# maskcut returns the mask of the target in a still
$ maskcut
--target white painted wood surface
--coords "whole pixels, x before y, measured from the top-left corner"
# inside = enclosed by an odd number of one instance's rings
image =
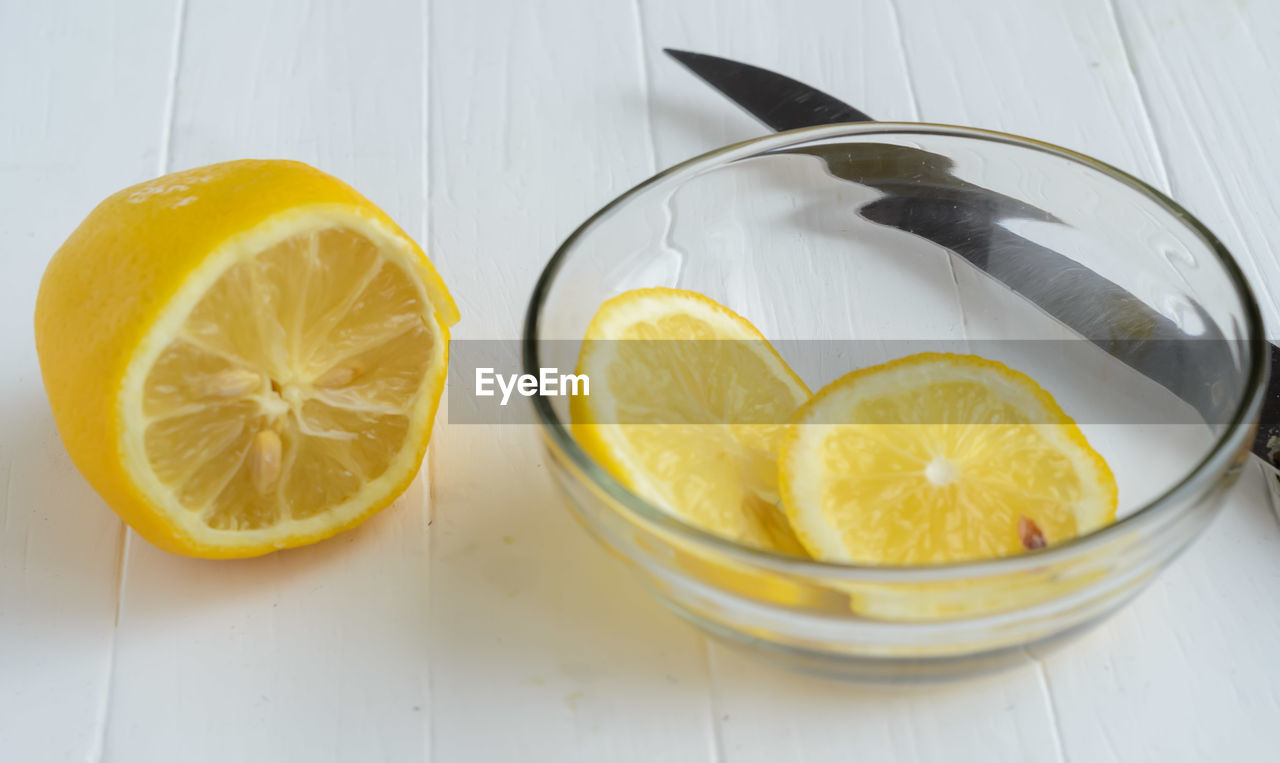
[[[0,403],[0,761],[397,761],[1276,760],[1280,746],[1280,536],[1260,470],[1250,469],[1208,534],[1128,609],[1073,645],[995,675],[939,685],[877,688],[791,676],[713,644],[659,607],[571,521],[550,489],[532,431],[438,423],[427,468],[405,497],[362,529],[322,545],[247,562],[205,563],[165,555],[128,533],[79,478],[60,446],[41,388],[30,329],[35,290],[46,259],[93,203],[114,189],[162,172],[245,155],[306,160],[353,183],[423,241],[461,304],[460,338],[515,338],[533,280],[555,245],[590,211],[661,166],[763,130],[660,55],[663,45],[717,53],[777,69],[819,86],[882,118],[953,122],[1028,134],[1094,154],[1163,187],[1208,222],[1242,261],[1263,302],[1272,336],[1280,335],[1280,159],[1272,134],[1280,118],[1280,7],[1263,0],[1211,3],[1200,0],[993,0],[957,4],[918,0],[455,2],[314,3],[188,0],[100,4],[0,2],[0,310],[5,311]],[[985,286],[961,274],[961,303]]]

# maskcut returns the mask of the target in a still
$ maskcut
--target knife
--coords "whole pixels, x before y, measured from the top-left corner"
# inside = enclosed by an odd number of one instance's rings
[[[880,190],[885,195],[857,210],[866,220],[908,232],[940,245],[1018,293],[1074,331],[1192,405],[1209,423],[1228,422],[1230,402],[1218,390],[1238,388],[1244,370],[1236,367],[1229,343],[1203,308],[1193,305],[1206,332],[1192,340],[1171,320],[1125,289],[1068,257],[1026,239],[997,223],[1012,218],[1061,222],[1043,210],[967,182],[951,173],[952,162],[946,157],[920,149],[890,144],[857,143],[805,147],[789,151],[820,157],[834,176]],[[719,57],[667,48],[664,52],[774,131],[828,124],[875,121],[867,114],[813,87],[768,70]],[[1280,349],[1267,342],[1269,379],[1251,451],[1272,467],[1280,470]],[[911,167],[911,180],[903,180],[902,167]],[[1113,319],[1125,315],[1122,326]]]

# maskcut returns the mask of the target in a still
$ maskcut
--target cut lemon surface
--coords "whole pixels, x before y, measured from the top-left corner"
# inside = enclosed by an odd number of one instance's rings
[[[62,439],[80,471],[116,512],[146,539],[172,552],[205,557],[251,556],[319,540],[356,524],[391,502],[412,481],[424,454],[446,373],[450,325],[459,318],[453,301],[423,252],[383,213],[343,182],[298,162],[245,160],[174,173],[119,192],[98,206],[58,251],[45,273],[37,302],[36,337],[44,381]]]
[[[1110,469],[1052,397],[1030,378],[1002,364],[975,356],[926,353],[850,373],[824,388],[797,413],[779,459],[783,503],[798,537],[816,559],[863,564],[928,564],[1006,556],[1067,540],[1115,521],[1118,489]]]
[[[577,368],[590,379],[590,395],[571,398],[572,430],[583,447],[633,491],[686,521],[704,529],[753,547],[804,554],[778,505],[776,459],[789,416],[810,396],[805,386],[754,327],[742,317],[698,293],[658,287],[627,292],[605,302],[590,323]]]

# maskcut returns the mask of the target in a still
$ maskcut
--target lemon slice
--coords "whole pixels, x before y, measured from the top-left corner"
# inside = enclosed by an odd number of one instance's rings
[[[850,373],[827,386],[797,413],[779,459],[783,500],[794,530],[812,555],[825,560],[870,564],[927,564],[1006,556],[1064,541],[1115,521],[1118,489],[1110,469],[1052,397],[1028,377],[1001,364],[975,356],[926,353]]]
[[[803,553],[778,506],[776,458],[788,418],[810,395],[806,387],[749,321],[698,293],[662,288],[629,291],[604,303],[589,325],[577,370],[590,378],[590,395],[571,399],[573,431],[586,450],[638,494],[692,524],[748,545],[792,553]]]
[[[391,502],[413,479],[425,451],[447,368],[448,326],[458,318],[453,302],[423,253],[387,216],[340,181],[296,162],[243,160],[165,176],[121,192],[103,202],[60,249],[44,275],[37,306],[37,341],[45,383],[63,440],[78,467],[114,510],[148,540],[177,553],[211,557],[250,556],[318,540],[350,527]]]

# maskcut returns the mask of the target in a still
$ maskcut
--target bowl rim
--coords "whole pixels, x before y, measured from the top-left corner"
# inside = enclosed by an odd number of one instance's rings
[[[893,582],[947,579],[1011,573],[1077,557],[1132,530],[1167,519],[1180,506],[1190,509],[1199,495],[1211,488],[1247,445],[1260,412],[1268,369],[1266,343],[1260,309],[1245,275],[1227,248],[1201,221],[1160,190],[1125,171],[1087,155],[1051,143],[999,131],[937,123],[911,122],[856,122],[798,128],[725,145],[676,164],[653,175],[619,195],[588,217],[561,243],[543,269],[532,292],[523,327],[521,345],[523,373],[539,373],[538,331],[541,312],[557,275],[580,239],[614,212],[655,185],[757,155],[805,143],[841,137],[877,135],[939,135],[1012,145],[1054,155],[1106,175],[1151,200],[1193,232],[1215,254],[1242,305],[1249,356],[1245,390],[1230,420],[1206,454],[1171,487],[1112,524],[1091,533],[1049,547],[1012,556],[928,565],[866,565],[801,558],[743,545],[688,523],[636,494],[583,450],[546,398],[534,395],[531,399],[539,423],[548,439],[590,483],[641,521],[745,563],[762,566],[799,577],[830,577]]]

